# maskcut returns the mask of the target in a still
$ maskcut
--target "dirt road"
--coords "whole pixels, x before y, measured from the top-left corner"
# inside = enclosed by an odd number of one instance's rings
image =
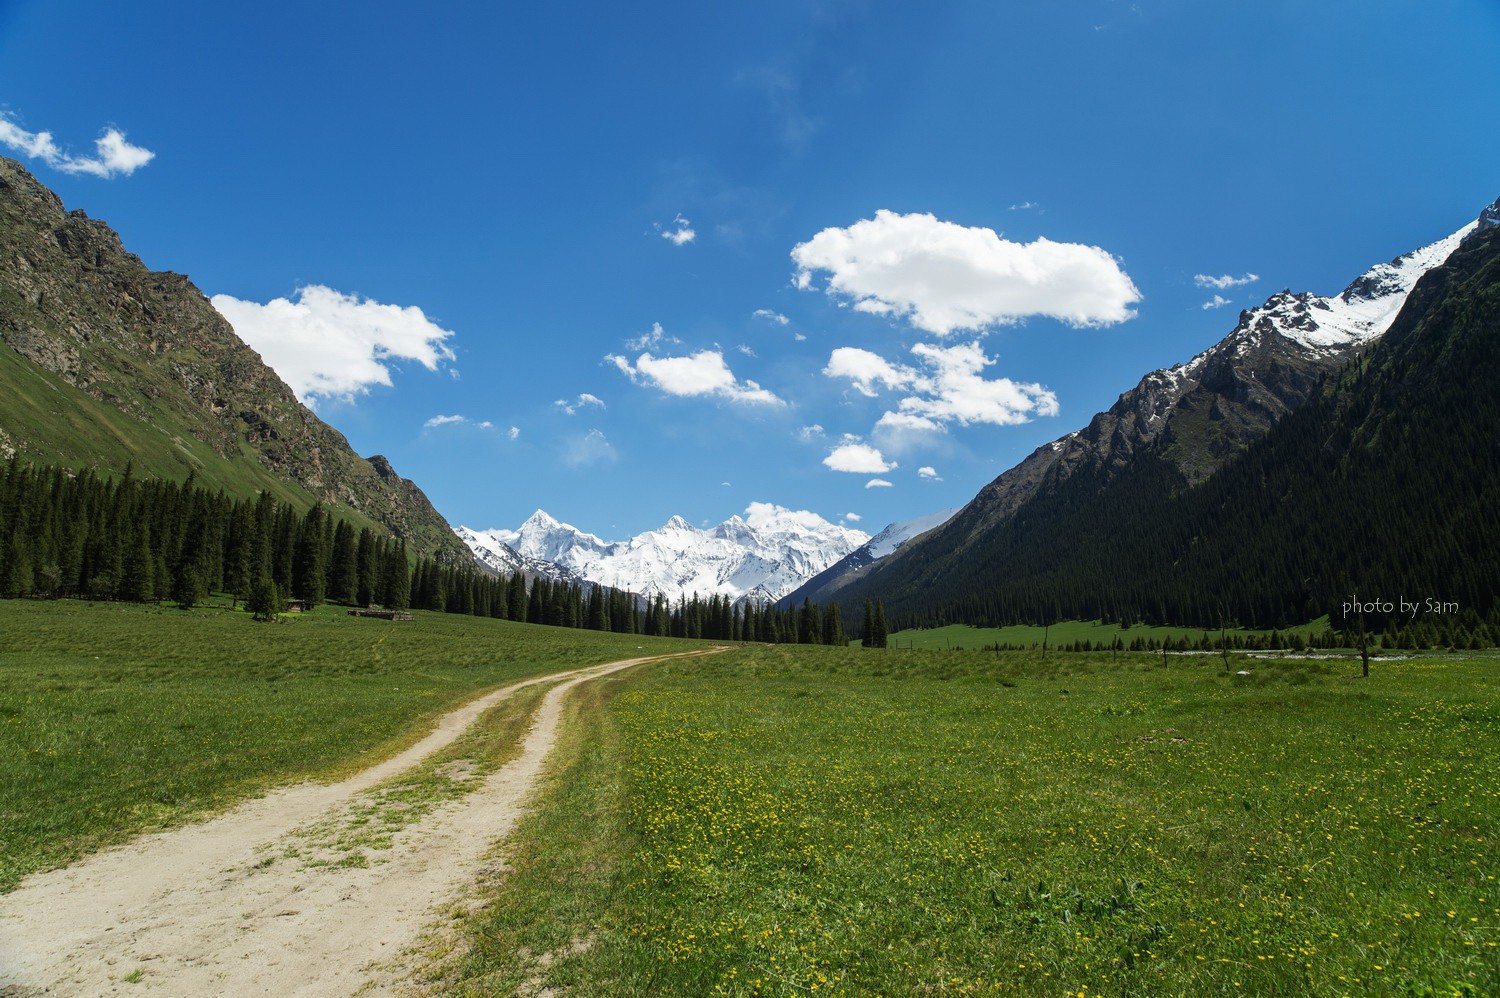
[[[306,784],[268,795],[197,825],[144,837],[66,868],[33,876],[0,901],[0,995],[94,995],[120,993],[171,995],[348,995],[363,986],[371,963],[396,956],[471,879],[487,849],[510,832],[526,808],[532,786],[556,738],[562,699],[575,684],[666,656],[616,662],[537,678],[496,690],[443,717],[431,735],[398,756],[335,785]],[[526,686],[552,682],[526,734],[521,754],[469,790],[394,833],[369,865],[309,864],[309,828],[344,824],[362,803],[368,808],[372,789],[452,742],[488,708]]]

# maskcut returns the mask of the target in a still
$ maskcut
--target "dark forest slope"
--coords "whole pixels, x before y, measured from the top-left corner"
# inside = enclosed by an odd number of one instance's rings
[[[979,624],[1099,617],[1216,626],[1224,617],[1251,626],[1275,626],[1339,612],[1348,595],[1408,602],[1443,601],[1485,617],[1495,607],[1500,581],[1500,381],[1500,228],[1493,208],[1448,261],[1419,280],[1391,329],[1362,357],[1353,357],[1268,432],[1201,481],[1186,472],[1166,436],[1136,451],[1125,466],[1083,466],[1062,476],[1055,465],[1013,514],[987,530],[935,532],[839,595],[847,603],[879,595],[898,625],[960,621]]]

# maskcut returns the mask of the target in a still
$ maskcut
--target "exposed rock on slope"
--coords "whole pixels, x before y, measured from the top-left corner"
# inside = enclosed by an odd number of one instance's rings
[[[920,562],[924,576],[936,570],[929,561],[964,557],[1032,499],[1085,468],[1104,482],[1130,468],[1135,456],[1148,448],[1174,466],[1189,485],[1200,483],[1309,398],[1319,382],[1390,328],[1420,277],[1442,264],[1470,232],[1495,222],[1482,219],[1435,243],[1369,269],[1338,295],[1327,297],[1283,291],[1271,296],[1262,306],[1242,312],[1234,329],[1222,340],[1185,364],[1152,372],[1086,426],[1041,447],[986,486],[951,520],[834,586],[827,577],[792,594],[792,600],[861,598],[901,584]]]
[[[360,458],[341,435],[301,404],[282,380],[246,345],[185,275],[150,271],[107,224],[72,210],[15,161],[0,157],[0,343],[0,428],[0,450],[31,460],[120,471],[131,461],[137,472],[179,478],[194,470],[200,480],[239,495],[265,488],[298,503],[315,499],[345,507],[407,539],[418,551],[466,561],[468,554],[418,487],[397,475],[384,457]]]

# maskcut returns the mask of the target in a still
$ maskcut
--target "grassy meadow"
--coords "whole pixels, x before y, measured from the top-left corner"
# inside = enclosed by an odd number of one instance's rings
[[[916,650],[972,650],[994,645],[1020,647],[1041,646],[1045,638],[1051,648],[1087,641],[1096,646],[1109,645],[1118,638],[1126,647],[1137,638],[1162,640],[1184,638],[1197,642],[1206,632],[1211,639],[1218,639],[1219,631],[1173,626],[1134,624],[1127,628],[1095,621],[1063,621],[1046,628],[1030,625],[984,628],[955,624],[932,628],[908,629],[891,633],[889,638],[891,649]],[[1298,633],[1305,638],[1322,633],[1328,625],[1327,615],[1308,623],[1284,629],[1278,632],[1286,637]],[[1230,636],[1269,636],[1273,631],[1235,628],[1228,631]]]
[[[0,890],[8,890],[32,870],[56,866],[141,831],[191,819],[274,785],[349,772],[392,754],[424,734],[432,718],[487,689],[530,675],[683,647],[681,642],[418,612],[413,623],[350,618],[341,607],[327,607],[271,625],[252,622],[247,612],[74,602],[4,601],[0,646]]]
[[[1351,658],[1236,658],[1234,676],[1213,656],[1130,654],[889,650],[751,646],[704,658],[663,662],[581,686],[567,702],[565,727],[533,813],[415,961],[416,982],[433,994],[561,993],[580,995],[752,994],[1480,995],[1500,992],[1500,691],[1493,652],[1378,661],[1366,681]],[[685,646],[689,643],[424,613],[411,625],[351,618],[335,607],[267,626],[228,610],[9,601],[0,653],[0,888],[145,829],[189,820],[274,784],[346,773],[410,744],[433,716],[482,690],[528,675]],[[541,690],[490,711],[488,725],[385,792],[387,814],[317,829],[285,859],[355,864],[455,788],[444,773],[460,757],[486,773],[509,757]]]
[[[1494,658],[1457,656],[1381,663],[1362,681],[1356,660],[1243,661],[1249,676],[1226,675],[1217,657],[1148,655],[906,652],[757,646],[703,659],[664,663],[590,685],[573,710],[540,807],[504,851],[511,872],[454,911],[456,930],[431,944],[421,976],[434,993],[704,994],[1351,995],[1475,995],[1500,993],[1500,695]]]

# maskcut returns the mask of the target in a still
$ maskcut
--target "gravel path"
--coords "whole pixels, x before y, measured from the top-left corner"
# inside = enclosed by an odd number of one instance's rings
[[[483,856],[524,815],[533,784],[555,741],[563,697],[576,684],[666,656],[628,660],[539,677],[491,692],[444,716],[430,736],[394,758],[333,785],[304,784],[251,801],[200,824],[146,836],[63,869],[35,875],[0,900],[0,996],[125,994],[168,995],[350,995],[366,983],[370,964],[397,956],[471,879]],[[306,850],[308,825],[346,819],[362,794],[456,740],[486,709],[528,685],[556,682],[536,711],[520,755],[483,780],[478,787],[401,828],[368,866],[314,865],[282,857]]]

